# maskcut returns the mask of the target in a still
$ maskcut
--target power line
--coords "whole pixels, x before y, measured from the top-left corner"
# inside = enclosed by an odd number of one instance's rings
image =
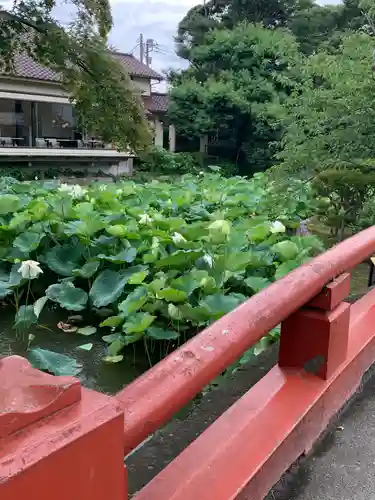
[[[156,48],[171,52],[174,52],[172,48],[171,50],[171,47],[161,44],[158,44],[158,42],[155,46]]]
[[[154,47],[155,52],[165,55],[175,56],[175,51],[174,51],[169,47],[162,45],[156,44]]]
[[[176,56],[175,51],[169,47],[165,45],[157,43],[154,39],[150,38],[145,40],[144,36],[141,32],[136,44],[131,51],[132,53],[139,48],[139,60],[143,63],[150,67],[152,62],[152,58],[151,56],[152,52],[165,56]]]
[[[132,53],[133,54],[137,48],[138,48],[140,43],[139,38],[136,40],[136,45],[131,49],[130,53]]]

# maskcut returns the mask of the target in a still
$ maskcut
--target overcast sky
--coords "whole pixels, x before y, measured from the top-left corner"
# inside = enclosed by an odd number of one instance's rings
[[[153,53],[152,67],[156,70],[160,72],[171,67],[181,67],[181,61],[174,53],[174,39],[179,21],[183,18],[190,8],[197,4],[202,3],[198,0],[111,0],[114,23],[114,28],[112,32],[110,42],[120,51],[127,52],[131,52],[136,45],[141,32],[145,38],[152,38],[158,43],[163,54],[159,53]],[[338,3],[338,0],[323,0],[318,3]],[[139,48],[134,48],[134,53],[139,58]]]

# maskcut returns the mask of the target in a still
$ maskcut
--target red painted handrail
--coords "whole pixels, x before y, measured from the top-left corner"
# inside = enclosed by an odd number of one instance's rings
[[[245,303],[203,331],[159,363],[120,392],[116,397],[122,406],[125,414],[125,452],[129,452],[167,421],[184,406],[212,380],[273,328],[318,294],[327,283],[343,272],[351,269],[362,262],[375,252],[375,225],[337,245],[254,296]]]

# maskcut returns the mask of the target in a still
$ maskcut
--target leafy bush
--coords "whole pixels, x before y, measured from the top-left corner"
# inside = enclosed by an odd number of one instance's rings
[[[375,178],[374,167],[362,165],[362,168],[334,168],[328,169],[321,173],[314,179],[313,186],[317,193],[323,200],[326,199],[328,203],[322,203],[320,211],[326,222],[333,230],[341,241],[344,236],[344,231],[346,227],[356,225],[359,215],[366,200],[374,194]]]
[[[16,328],[27,328],[36,322],[45,303],[51,301],[67,311],[89,311],[90,322],[109,330],[104,338],[109,344],[109,359],[117,362],[124,347],[142,339],[163,340],[186,339],[231,310],[276,279],[281,277],[322,249],[320,242],[314,237],[287,236],[287,229],[299,224],[298,208],[305,212],[315,204],[308,193],[302,198],[302,186],[298,185],[300,192],[286,206],[275,186],[261,173],[250,181],[240,178],[225,179],[216,174],[195,177],[188,175],[173,183],[155,181],[144,185],[129,181],[117,184],[100,185],[94,184],[88,187],[61,185],[55,181],[43,182],[21,182],[7,178],[0,179],[0,298],[16,304]]]
[[[142,160],[137,170],[141,172],[150,173],[154,175],[179,175],[199,173],[202,169],[198,156],[190,153],[173,153],[161,148],[153,148]]]
[[[219,167],[221,175],[228,177],[237,175],[239,170],[238,166],[233,163],[216,158],[213,159],[212,157],[208,156],[204,159],[205,164],[206,164],[208,169],[212,169],[212,165],[216,165]]]
[[[81,167],[72,168],[60,166],[51,166],[47,168],[35,168],[31,167],[16,169],[18,168],[13,166],[0,169],[0,177],[11,177],[19,181],[28,181],[36,179],[55,179],[63,176],[77,178],[87,178],[89,174],[89,170]],[[100,174],[100,169],[98,169],[98,174]]]
[[[365,201],[360,212],[357,220],[353,226],[353,229],[357,231],[373,226],[375,223],[375,200],[374,196],[369,196]]]

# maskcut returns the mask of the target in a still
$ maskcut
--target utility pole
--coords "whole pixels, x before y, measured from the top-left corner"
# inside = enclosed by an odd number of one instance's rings
[[[151,54],[155,47],[155,40],[150,38],[145,41],[147,42],[144,42],[144,35],[141,33],[139,37],[140,59],[141,63],[143,63],[150,67],[152,60],[150,53]]]
[[[144,61],[144,38],[142,33],[141,32],[139,41],[140,47],[140,60],[142,64]]]
[[[154,40],[152,39],[147,39],[146,44],[146,61],[145,61],[147,66],[150,67],[152,60],[151,56],[150,55],[154,48]]]

